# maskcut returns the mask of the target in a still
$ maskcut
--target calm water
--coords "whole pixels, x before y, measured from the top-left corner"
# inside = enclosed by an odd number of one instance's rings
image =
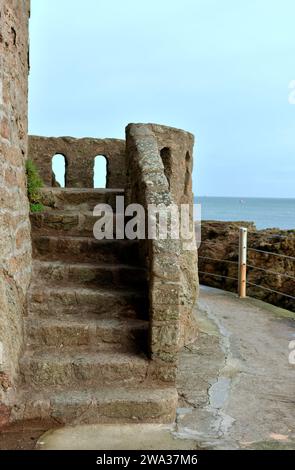
[[[234,221],[253,221],[258,229],[267,228],[295,229],[295,199],[250,198],[211,197],[196,197],[194,202],[202,204],[202,220],[209,220]]]

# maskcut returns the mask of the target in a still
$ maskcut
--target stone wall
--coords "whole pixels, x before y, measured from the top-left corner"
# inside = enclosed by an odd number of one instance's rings
[[[190,212],[192,225],[191,229],[193,232],[193,210],[194,196],[192,190],[193,155],[194,145],[194,136],[188,132],[166,126],[154,124],[148,124],[156,138],[158,147],[164,166],[165,174],[169,176],[169,187],[173,201],[176,205],[187,204],[190,206]],[[182,345],[187,342],[195,335],[191,314],[195,300],[198,295],[197,254],[197,250],[184,250],[185,240],[181,240],[181,248],[179,258],[181,269],[180,273],[183,298],[180,326],[181,332],[180,336]]]
[[[38,167],[41,176],[46,186],[52,186],[52,159],[54,155],[61,154],[65,157],[66,163],[66,187],[76,188],[92,188],[94,175],[94,161],[96,156],[101,155],[105,157],[107,161],[107,188],[124,188],[126,183],[125,178],[126,171],[125,164],[125,141],[117,139],[106,139],[84,138],[78,139],[70,137],[49,137],[29,136],[29,158],[33,160]]]
[[[295,297],[295,230],[285,231],[277,229],[257,230],[254,224],[245,222],[234,222],[202,221],[202,241],[199,251],[199,269],[200,283],[230,291],[237,292],[237,280],[229,279],[220,276],[228,276],[236,279],[238,275],[238,248],[239,226],[248,227],[248,247],[260,250],[293,257],[293,259],[248,250],[247,263],[248,263],[247,280],[253,284],[265,287],[266,289],[258,288],[250,285],[246,286],[248,295],[295,312],[295,300],[267,290],[274,290]],[[229,263],[222,261],[215,261],[211,258],[232,261]],[[250,266],[257,266],[257,270]],[[201,272],[211,273],[205,275]]]
[[[192,181],[193,157],[194,137],[191,133],[178,129],[173,128],[166,126],[154,124],[147,124],[156,137],[158,149],[162,158],[165,169],[165,173],[168,177],[169,188],[172,198],[177,204],[186,203],[193,204]]]
[[[22,347],[23,335],[22,329],[23,323],[22,319],[25,303],[25,299],[31,272],[31,245],[30,238],[29,207],[26,192],[25,161],[27,156],[27,87],[28,65],[28,35],[29,1],[25,0],[0,0],[0,157],[0,343],[1,349],[0,360],[0,407],[2,402],[2,407],[9,393],[11,383],[15,382],[17,376],[19,355]],[[0,417],[0,425],[5,419],[5,411]]]
[[[126,203],[139,203],[145,208],[150,204],[163,204],[167,206],[174,203],[179,207],[186,203],[190,209],[191,232],[194,238],[193,211],[192,175],[194,136],[188,132],[155,124],[130,124],[126,129],[126,141],[114,139],[94,139],[90,138],[76,139],[69,137],[52,138],[33,136],[29,136],[29,157],[35,162],[46,185],[52,186],[52,159],[55,154],[61,154],[65,156],[67,164],[66,173],[66,187],[92,187],[94,161],[95,155],[105,155],[108,160],[108,170],[107,187],[125,189]],[[198,289],[197,264],[197,252],[195,244],[186,250],[187,240],[181,240],[142,241],[140,253],[142,264],[149,267],[149,286],[151,333],[150,349],[152,358],[156,361],[163,377],[170,381],[175,373],[177,353],[180,347],[196,336],[196,328],[192,312]]]
[[[166,240],[142,240],[142,253],[146,257],[145,261],[149,271],[150,350],[158,375],[169,381],[174,381],[177,362],[177,354],[180,347],[196,334],[195,325],[192,315],[192,309],[197,294],[196,255],[196,248],[185,253],[182,240],[164,239]],[[192,160],[192,137],[187,138],[191,146],[183,148],[184,152],[176,157],[172,150],[176,147],[177,138],[182,131],[160,126],[137,124],[132,124],[126,127],[127,161],[129,192],[129,202],[140,203],[146,210],[149,204],[162,204],[166,207],[182,200],[185,175],[176,177],[177,167],[180,174],[185,166],[182,162],[189,150]],[[175,161],[166,162],[170,172],[168,176],[161,157],[161,148],[169,149],[170,158],[174,155]],[[189,257],[193,260],[192,264],[185,262]],[[185,279],[191,279],[188,284]],[[181,185],[175,181],[182,181]]]

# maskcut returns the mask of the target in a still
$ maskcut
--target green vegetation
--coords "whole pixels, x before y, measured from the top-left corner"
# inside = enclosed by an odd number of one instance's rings
[[[41,212],[44,208],[44,207],[41,201],[41,192],[40,190],[43,186],[43,182],[39,175],[36,165],[34,164],[32,160],[27,160],[26,164],[27,184],[28,197],[29,199],[31,212]]]

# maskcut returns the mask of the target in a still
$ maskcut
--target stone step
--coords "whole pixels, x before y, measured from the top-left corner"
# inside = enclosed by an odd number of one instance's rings
[[[120,264],[137,265],[138,261],[138,253],[139,245],[137,240],[96,240],[95,238],[87,237],[57,236],[33,236],[33,257],[39,259],[54,261],[58,260],[84,262],[96,262],[114,264]]]
[[[30,215],[31,225],[35,235],[55,235],[59,234],[63,235],[82,236],[88,236],[93,237],[93,229],[96,221],[100,219],[100,217],[96,216],[95,217],[91,211],[73,210],[72,211],[66,210],[53,210],[36,213],[31,213]],[[116,234],[116,213],[113,216],[113,233]],[[131,217],[127,216],[123,216],[123,222],[126,223]]]
[[[25,319],[25,328],[27,341],[27,347],[34,349],[42,347],[55,347],[62,353],[69,347],[76,347],[78,352],[80,347],[87,347],[95,352],[102,351],[147,351],[148,322],[143,320],[121,319],[105,319],[84,317],[80,315],[57,318],[42,318],[30,316]]]
[[[28,296],[28,313],[49,317],[57,315],[82,314],[82,315],[95,314],[105,318],[120,317],[137,317],[144,318],[147,314],[147,300],[145,294],[140,291],[114,290],[88,288],[80,287],[65,286],[59,287],[60,286],[49,287],[42,285],[32,284]]]
[[[40,351],[28,350],[20,361],[20,370],[25,384],[30,385],[33,387],[66,386],[69,388],[83,385],[83,387],[107,386],[113,384],[117,385],[138,384],[145,381],[147,375],[149,362],[145,356],[129,352],[128,353],[118,352],[94,352],[87,350],[68,349],[62,353],[54,348],[44,348]]]
[[[146,288],[146,270],[142,268],[125,265],[116,265],[106,264],[98,265],[91,263],[68,263],[57,261],[44,261],[34,260],[33,265],[33,278],[36,282],[39,280],[47,285],[59,284],[60,285],[64,283],[87,286],[93,286],[121,288],[127,286],[138,287],[142,289]]]
[[[65,210],[63,209],[73,210],[77,209],[92,210],[96,205],[101,203],[110,205],[114,211],[116,207],[116,196],[124,196],[124,189],[103,189],[81,188],[58,188],[46,187],[41,189],[42,202],[46,208],[58,209]]]
[[[91,390],[87,389],[61,390],[47,390],[42,393],[32,392],[31,388],[27,391],[23,391],[19,399],[20,403],[26,406],[19,406],[15,417],[19,420],[34,419],[43,419],[64,425],[75,425],[80,424],[141,422],[150,423],[173,423],[175,419],[175,412],[178,400],[177,390],[173,387],[147,388],[142,386],[139,388],[119,387],[107,387]]]

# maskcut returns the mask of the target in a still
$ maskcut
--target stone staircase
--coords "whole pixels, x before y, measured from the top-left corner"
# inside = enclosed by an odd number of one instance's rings
[[[95,240],[92,231],[96,219],[92,214],[93,206],[102,202],[114,206],[116,196],[124,193],[119,190],[110,190],[45,188],[43,194],[46,211],[31,215],[33,247],[33,277],[28,299],[28,313],[25,320],[26,350],[20,362],[21,374],[23,380],[22,401],[26,404],[23,418],[50,418],[59,423],[84,423],[142,421],[149,422],[168,422],[174,419],[177,397],[175,388],[156,381],[151,370],[151,362],[148,357],[148,311],[146,270],[138,264],[138,241],[120,240]]]

